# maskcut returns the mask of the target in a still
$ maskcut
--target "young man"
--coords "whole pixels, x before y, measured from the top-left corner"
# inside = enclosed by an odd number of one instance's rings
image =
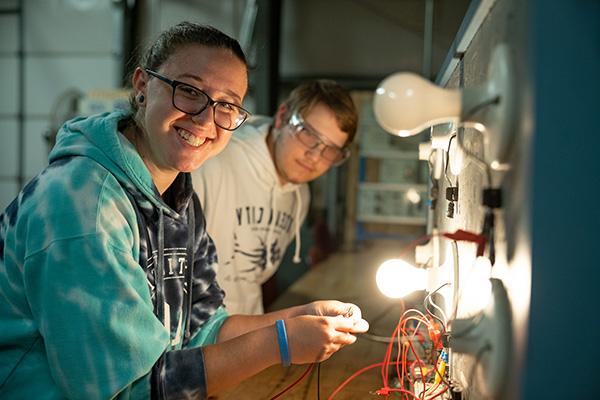
[[[274,118],[255,116],[233,134],[229,145],[220,156],[210,160],[192,174],[194,187],[199,196],[207,222],[207,230],[215,242],[220,263],[216,278],[226,293],[225,303],[230,313],[259,314],[263,312],[261,285],[275,273],[288,246],[294,236],[296,240],[294,261],[299,263],[300,241],[299,229],[307,214],[310,199],[307,183],[324,174],[330,167],[341,164],[349,155],[349,146],[356,133],[358,118],[356,108],[348,92],[335,82],[328,80],[316,80],[298,86],[280,106]]]

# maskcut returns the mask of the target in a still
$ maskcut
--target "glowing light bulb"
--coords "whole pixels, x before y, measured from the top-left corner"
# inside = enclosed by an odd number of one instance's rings
[[[427,286],[427,274],[426,270],[417,268],[405,261],[400,259],[390,259],[381,264],[376,274],[376,282],[380,291],[385,295],[391,298],[400,298],[418,290],[424,290]]]

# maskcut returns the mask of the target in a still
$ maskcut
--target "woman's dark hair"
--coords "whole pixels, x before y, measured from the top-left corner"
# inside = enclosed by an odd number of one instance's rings
[[[214,27],[206,25],[201,25],[189,22],[182,22],[164,31],[163,31],[150,47],[144,53],[139,64],[141,67],[156,71],[176,50],[185,45],[194,44],[202,45],[207,47],[224,49],[229,50],[241,61],[247,66],[247,61],[244,53],[238,41],[227,35]],[[133,92],[129,100],[134,116],[138,108]]]

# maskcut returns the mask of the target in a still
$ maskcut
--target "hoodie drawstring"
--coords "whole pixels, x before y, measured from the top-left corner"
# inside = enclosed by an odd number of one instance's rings
[[[276,202],[276,197],[274,193],[275,189],[274,185],[271,189],[270,207],[271,211],[270,218],[268,222],[268,230],[266,238],[266,242],[265,244],[267,249],[266,254],[266,261],[265,268],[272,264],[271,259],[271,239],[274,227],[275,212]]]
[[[300,231],[300,213],[302,206],[302,200],[300,194],[299,187],[295,187],[295,193],[297,202],[296,207],[296,214],[294,223],[295,225],[295,251],[293,259],[293,262],[297,264],[301,262],[300,251],[301,246]]]
[[[157,255],[158,259],[155,268],[156,302],[157,316],[169,332],[170,330],[170,315],[165,317],[164,279],[164,215],[162,209],[159,209],[158,230],[158,236],[157,240],[158,244]],[[165,362],[164,353],[153,368],[157,368],[153,373],[155,377],[159,399],[166,399],[166,389],[163,380],[159,378],[164,374]]]
[[[295,250],[293,258],[293,262],[297,264],[301,262],[300,252],[301,248],[300,227],[300,216],[302,205],[302,201],[299,188],[297,186],[294,190],[296,201],[294,225],[295,237]],[[277,189],[274,186],[271,190],[271,196],[270,205],[272,216],[268,228],[266,240],[267,254],[266,252],[267,260],[267,265],[272,264],[271,259],[271,239],[274,227],[274,219],[276,204],[276,197],[273,192]]]
[[[195,257],[195,196],[190,201],[188,209],[188,233],[187,256],[187,261],[188,265],[186,278],[187,290],[187,307],[185,333],[185,337],[188,341],[190,337],[190,324],[192,312],[192,296],[193,298],[192,285]]]
[[[157,239],[158,243],[157,256],[157,264],[155,268],[156,303],[156,308],[159,319],[169,331],[171,326],[167,326],[167,322],[165,319],[164,282],[164,216],[161,208],[158,211],[159,215],[158,222],[158,235]]]

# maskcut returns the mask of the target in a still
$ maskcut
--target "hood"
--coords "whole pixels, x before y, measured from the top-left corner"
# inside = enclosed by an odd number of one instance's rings
[[[128,111],[122,110],[88,117],[79,117],[65,123],[58,132],[56,143],[49,156],[49,162],[53,163],[61,159],[77,156],[89,157],[111,172],[122,185],[131,193],[142,208],[158,208],[166,214],[178,214],[165,204],[156,188],[149,172],[134,146],[120,133],[118,128],[119,122],[131,116]]]

